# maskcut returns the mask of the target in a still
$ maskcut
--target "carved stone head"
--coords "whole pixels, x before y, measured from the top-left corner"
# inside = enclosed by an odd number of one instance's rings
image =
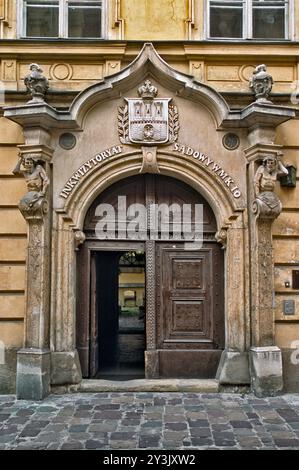
[[[263,160],[263,166],[267,169],[269,173],[274,173],[272,172],[277,171],[278,162],[277,157],[276,157],[273,155],[267,155]]]

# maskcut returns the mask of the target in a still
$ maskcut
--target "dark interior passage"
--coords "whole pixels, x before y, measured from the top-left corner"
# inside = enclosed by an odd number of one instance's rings
[[[96,359],[98,365],[95,369],[97,378],[104,378],[118,380],[144,376],[145,325],[145,260],[144,253],[134,252],[104,252],[96,252],[96,287],[95,291],[96,299],[96,310],[98,325],[97,345],[95,349],[98,355]]]

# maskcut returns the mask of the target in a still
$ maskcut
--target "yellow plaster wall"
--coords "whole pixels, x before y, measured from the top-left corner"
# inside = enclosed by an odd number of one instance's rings
[[[277,346],[282,348],[289,349],[294,349],[298,347],[299,346],[292,345],[293,342],[298,341],[299,341],[299,323],[286,324],[282,323],[277,323],[276,326],[276,342]]]
[[[145,276],[143,272],[139,273],[121,273],[119,276],[119,283],[122,284],[130,284],[128,283],[138,284],[136,283],[144,284],[145,280]]]
[[[206,0],[107,0],[108,7],[107,14],[107,39],[124,39],[179,40],[189,39],[200,40],[204,39],[204,29]],[[1,39],[12,39],[17,37],[17,11],[16,6],[18,0],[0,0],[0,35]],[[299,36],[299,0],[294,0],[294,10],[295,18],[291,17],[290,21],[291,31],[292,29],[296,40]]]
[[[0,339],[4,344],[6,348],[17,348],[22,346],[23,342],[24,328],[24,324],[22,320],[13,320],[9,321],[0,321]]]
[[[188,0],[123,0],[121,3],[121,15],[125,22],[125,39],[144,40],[164,40],[162,39],[181,40],[186,38],[186,21],[188,18]]]
[[[23,178],[14,176],[12,171],[16,164],[18,157],[18,150],[17,145],[23,143],[22,128],[16,124],[4,118],[0,118],[0,340],[4,342],[6,347],[21,347],[23,343],[23,324],[25,305],[24,293],[25,285],[25,267],[27,240],[26,236],[27,230],[25,221],[19,211],[18,206],[19,201],[26,191],[26,185]]]
[[[24,311],[25,305],[24,294],[20,293],[18,294],[4,293],[0,293],[0,320],[7,319],[15,319],[13,318],[24,319]],[[1,327],[1,322],[0,325]]]
[[[22,345],[23,322],[9,321],[9,318],[24,318],[24,305],[26,224],[17,207],[18,202],[27,189],[23,179],[14,177],[11,172],[16,162],[18,150],[15,145],[23,143],[22,128],[0,116],[0,339],[7,341],[11,345]],[[275,81],[274,92],[290,92],[292,83],[299,78],[299,51],[296,45],[280,45],[228,44],[224,47],[215,43],[203,45],[190,42],[184,45],[157,45],[158,50],[172,66],[183,72],[190,73],[220,91],[248,91],[248,81],[255,65],[266,61]],[[41,62],[53,90],[81,90],[106,75],[117,72],[123,64],[129,63],[134,57],[130,56],[127,46],[114,44],[90,46],[49,44],[47,51],[39,45],[10,44],[0,45],[1,57],[0,77],[5,87],[11,90],[24,90],[23,79],[32,61]],[[114,0],[109,0],[108,37],[112,39],[139,40],[170,40],[203,39],[204,29],[204,0]],[[292,269],[299,267],[299,179],[297,189],[277,188],[283,204],[283,212],[274,225],[274,242],[276,301],[276,329],[278,345],[285,347],[293,336],[299,337],[299,326],[288,323],[293,320],[282,315],[282,301],[287,298],[294,298],[296,303],[296,320],[299,315],[299,292],[285,291],[284,282],[290,279]],[[284,161],[299,166],[299,123],[297,119],[281,125],[278,130],[277,143],[284,145]],[[16,38],[16,0],[0,0],[0,39]],[[295,0],[295,35],[299,39],[299,0]],[[137,55],[141,45],[135,47]],[[5,99],[10,99],[8,94]]]

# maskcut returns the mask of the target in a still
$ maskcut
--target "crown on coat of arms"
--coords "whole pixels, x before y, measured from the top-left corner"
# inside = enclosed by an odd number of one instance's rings
[[[138,92],[139,96],[143,99],[153,99],[157,96],[158,90],[151,82],[150,80],[146,80],[144,84],[138,88]]]

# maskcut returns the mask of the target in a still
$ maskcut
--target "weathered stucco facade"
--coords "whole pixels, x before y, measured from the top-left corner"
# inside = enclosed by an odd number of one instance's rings
[[[224,252],[225,344],[216,376],[222,385],[252,385],[257,394],[272,393],[281,389],[299,391],[299,374],[295,359],[299,338],[299,287],[292,283],[299,268],[299,194],[296,186],[299,142],[296,99],[290,100],[299,80],[299,13],[295,17],[293,28],[294,41],[274,42],[217,42],[204,40],[204,0],[151,1],[109,0],[107,14],[107,40],[43,40],[17,39],[16,2],[0,3],[1,59],[0,80],[5,91],[1,96],[0,159],[0,339],[5,347],[5,362],[0,365],[0,392],[13,394],[16,389],[16,371],[18,362],[18,396],[43,398],[52,386],[79,384],[82,376],[77,354],[76,329],[77,306],[76,261],[87,211],[97,197],[114,183],[139,174],[145,164],[150,172],[181,180],[202,195],[213,210],[217,224],[217,239]],[[121,142],[118,120],[118,109],[124,106],[126,98],[136,98],[138,88],[149,78],[162,98],[169,98],[178,109],[179,129],[176,140],[156,147],[156,163],[147,162],[146,149],[129,141]],[[281,213],[266,214],[256,205],[255,176],[265,155],[278,157],[293,175],[293,187],[276,182],[275,192],[282,204]],[[18,203],[29,190],[22,175],[13,174],[20,152],[23,157],[35,155],[40,160],[50,182],[45,197],[47,207],[21,214]],[[155,273],[147,274],[147,318],[146,373],[148,377],[158,376],[162,353],[156,343]],[[50,82],[46,100],[29,104],[24,79],[31,63],[38,63]],[[268,101],[258,102],[248,84],[255,67],[264,62],[275,83]],[[66,151],[59,143],[63,133],[72,133],[76,139],[75,147]],[[239,143],[234,150],[224,148],[223,138],[230,133],[238,137]],[[149,261],[154,256],[150,244],[145,249]],[[295,14],[299,8],[299,1],[295,0]],[[72,180],[80,168],[82,174]],[[106,150],[104,157],[94,158]]]

